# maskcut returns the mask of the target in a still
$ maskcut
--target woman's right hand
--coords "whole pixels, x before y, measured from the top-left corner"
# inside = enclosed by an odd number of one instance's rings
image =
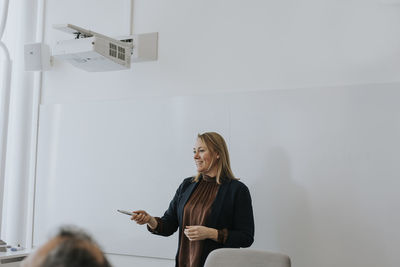
[[[138,211],[133,211],[134,215],[132,215],[131,220],[133,220],[137,223],[141,225],[146,224],[148,224],[150,228],[154,229],[156,228],[158,223],[157,223],[156,219],[143,210],[136,210]]]

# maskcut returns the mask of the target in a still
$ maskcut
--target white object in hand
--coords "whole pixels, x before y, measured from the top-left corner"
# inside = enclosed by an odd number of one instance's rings
[[[136,215],[136,213],[131,212],[123,210],[119,210],[119,208],[117,211],[124,214],[131,216]]]

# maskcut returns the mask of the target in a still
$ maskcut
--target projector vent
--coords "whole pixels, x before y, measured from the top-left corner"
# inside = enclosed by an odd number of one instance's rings
[[[109,55],[113,57],[117,57],[117,46],[115,44],[111,43],[109,45]]]
[[[125,60],[125,48],[118,46],[118,58],[122,60]]]

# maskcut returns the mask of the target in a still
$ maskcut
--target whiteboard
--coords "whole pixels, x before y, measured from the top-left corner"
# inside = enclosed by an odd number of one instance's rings
[[[90,231],[108,253],[148,256],[174,259],[177,247],[177,237],[166,238],[150,234],[144,226],[137,225],[127,216],[116,212],[117,209],[133,210],[144,209],[154,216],[160,216],[164,213],[183,179],[196,174],[192,151],[198,133],[209,130],[216,130],[228,137],[229,120],[227,105],[205,98],[175,97],[134,101],[97,103],[93,104],[59,105],[41,106],[40,117],[34,233],[34,245],[43,243],[58,226],[66,224],[74,224]],[[204,103],[210,104],[214,107],[210,110]]]
[[[39,132],[34,241],[36,245],[44,242],[51,230],[64,223],[74,223],[89,230],[105,249],[109,253],[168,258],[174,258],[177,246],[177,237],[167,238],[150,235],[144,227],[137,226],[124,215],[116,214],[115,209],[146,209],[153,215],[162,215],[182,179],[195,173],[191,150],[198,132],[217,131],[225,137],[228,143],[233,171],[249,188],[252,194],[256,228],[253,248],[282,252],[290,255],[294,266],[307,267],[365,266],[369,267],[382,266],[396,267],[400,265],[397,250],[400,244],[400,216],[399,211],[400,165],[400,105],[400,91],[392,89],[351,88],[333,89],[314,89],[156,98],[133,101],[48,105],[41,106]]]

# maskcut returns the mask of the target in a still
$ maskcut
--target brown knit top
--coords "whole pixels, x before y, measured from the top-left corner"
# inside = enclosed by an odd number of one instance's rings
[[[186,226],[206,225],[206,220],[209,216],[211,212],[211,207],[214,201],[219,188],[219,184],[217,184],[215,178],[211,178],[206,176],[203,176],[195,190],[187,202],[184,208],[182,229],[186,229]],[[182,231],[181,240],[178,257],[179,267],[195,267],[200,266],[200,257],[202,252],[204,241],[190,241]]]

